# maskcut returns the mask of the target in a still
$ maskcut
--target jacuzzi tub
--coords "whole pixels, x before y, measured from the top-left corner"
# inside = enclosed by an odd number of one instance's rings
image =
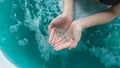
[[[7,68],[120,68],[120,40],[120,35],[119,37],[120,31],[119,32],[120,26],[120,16],[119,16],[109,24],[89,28],[83,31],[83,35],[78,47],[70,51],[66,49],[65,49],[61,51],[55,51],[52,46],[48,41],[48,37],[49,37],[47,29],[47,27],[52,19],[54,18],[62,12],[62,0],[0,0],[0,49],[1,47],[0,56],[0,67]],[[100,3],[98,3],[93,0],[75,0],[75,12],[74,19],[85,17],[95,13],[100,12],[111,6],[108,6],[104,5]]]

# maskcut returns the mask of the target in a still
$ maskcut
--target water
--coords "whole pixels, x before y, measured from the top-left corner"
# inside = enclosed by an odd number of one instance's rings
[[[59,51],[58,52],[54,50],[52,46],[48,41],[48,37],[49,37],[47,28],[51,20],[53,19],[62,12],[62,0],[0,0],[0,27],[0,48],[8,59],[19,68],[97,68],[120,68],[120,35],[119,37],[120,31],[120,16],[116,17],[113,21],[108,24],[103,25],[89,28],[83,31],[83,33],[82,40],[79,42],[78,47],[70,51],[66,49]],[[109,6],[104,5],[91,0],[75,0],[75,12],[74,19],[85,17],[90,15],[104,10],[108,8]]]
[[[0,61],[3,61],[1,62],[0,63],[0,68],[18,68],[10,62],[4,55],[0,49]]]

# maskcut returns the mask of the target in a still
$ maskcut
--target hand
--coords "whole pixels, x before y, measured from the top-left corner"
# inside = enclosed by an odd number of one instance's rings
[[[58,39],[60,34],[63,33],[61,34],[65,33],[65,32],[69,27],[71,24],[72,20],[72,16],[67,15],[63,14],[62,14],[58,16],[54,19],[52,21],[48,27],[49,35],[50,33],[49,41],[53,44],[57,43],[56,42],[56,39]]]
[[[82,30],[82,26],[81,28],[80,23],[79,25],[77,21],[74,21],[69,28],[65,33],[65,34],[58,39],[57,42],[54,47],[56,51],[57,50],[61,50],[65,48],[67,48],[71,49],[76,47],[78,43],[81,38]]]

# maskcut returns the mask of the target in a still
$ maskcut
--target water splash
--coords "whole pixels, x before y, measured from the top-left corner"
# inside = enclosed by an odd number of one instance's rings
[[[118,50],[114,51],[110,51],[109,49],[105,48],[94,47],[89,49],[91,53],[92,51],[92,53],[97,56],[95,57],[99,57],[101,60],[101,62],[105,63],[106,67],[110,67],[111,65],[115,65],[120,66],[120,52],[116,51]]]
[[[27,45],[28,43],[28,39],[24,38],[24,39],[18,41],[18,45],[23,46]]]
[[[49,0],[46,1],[42,0],[34,0],[35,3],[33,7],[33,4],[30,3],[29,0],[24,0],[24,5],[23,7],[25,12],[25,16],[24,25],[30,29],[31,31],[35,31],[36,33],[35,35],[37,43],[38,43],[38,48],[41,54],[41,56],[45,61],[49,61],[49,56],[53,53],[55,52],[52,47],[50,43],[48,42],[48,38],[47,27],[51,20],[60,13],[60,10],[58,5],[57,5],[59,2],[60,1],[55,1],[51,0],[47,1]],[[30,10],[30,8],[35,8],[34,10]],[[37,12],[35,13],[32,11],[36,10]],[[20,40],[19,43],[22,43]],[[55,5],[53,5],[54,3]]]
[[[16,20],[18,23],[19,21],[31,31],[35,31],[35,38],[37,42],[39,51],[40,51],[41,55],[40,55],[46,62],[49,61],[50,57],[50,55],[55,54],[56,54],[56,52],[48,41],[48,37],[49,37],[47,28],[51,20],[61,13],[62,9],[62,1],[60,0],[32,0],[32,3],[31,0],[24,0],[22,1],[18,0],[19,4],[13,4],[14,8],[16,8],[18,8],[15,6],[19,6],[24,13],[23,12],[23,16],[24,20],[17,20],[20,19],[16,17],[18,16],[17,14],[19,13],[14,12],[15,9],[14,10],[13,9],[14,14],[13,16],[17,19]],[[118,46],[119,44],[119,42],[117,42],[119,39],[116,41],[114,40],[112,41],[112,39],[119,38],[119,26],[120,24],[118,23],[120,19],[120,17],[113,21],[116,22],[114,21],[118,22],[113,24],[109,24],[105,27],[108,27],[111,32],[111,28],[112,29],[116,29],[118,31],[116,32],[112,32],[114,34],[112,34],[106,29],[102,29],[98,27],[95,32],[92,32],[92,34],[88,33],[89,35],[89,37],[84,40],[82,40],[84,45],[83,48],[90,51],[90,53],[94,54],[94,56],[99,57],[104,64],[108,67],[112,65],[116,65],[119,66],[120,60],[120,54],[119,50],[120,46]],[[94,13],[99,12],[106,9],[106,8],[105,5],[103,5],[99,4],[99,5],[95,3],[91,3],[91,1],[85,0],[83,0],[80,2],[76,0],[77,3],[75,7],[75,19],[81,17],[79,18],[85,17]],[[13,33],[19,31],[19,24],[17,24],[10,27],[10,32]],[[24,40],[19,40],[18,43],[20,45],[27,45],[28,43],[26,38],[22,39]],[[111,40],[112,43],[113,41],[117,43],[117,44],[114,43],[112,44],[116,46],[114,47],[111,46],[113,45],[108,46],[106,45],[110,45],[109,44]],[[94,37],[100,37],[103,39],[99,41],[99,40]],[[88,6],[92,8],[97,8],[95,9],[89,9],[87,8]],[[104,46],[105,47],[98,46],[100,47],[95,47],[97,45],[95,44]],[[90,47],[86,44],[88,44],[94,47],[91,48],[88,48]],[[96,5],[95,7],[91,6],[89,5]],[[80,7],[79,3],[83,4]],[[99,42],[101,41],[105,41],[103,43]],[[114,38],[112,37],[117,36]],[[83,5],[84,3],[85,5],[85,6]],[[90,11],[88,11],[88,10],[92,10]],[[80,48],[77,49],[80,50]],[[102,31],[103,33],[100,32]],[[66,52],[61,52],[64,53]],[[83,6],[84,8],[82,8]],[[104,6],[105,8],[103,8]],[[84,9],[85,7],[86,9]],[[66,53],[68,53],[67,51]],[[86,3],[88,4],[85,4]]]
[[[18,32],[19,30],[19,24],[14,25],[10,26],[10,27],[9,31],[12,33]]]

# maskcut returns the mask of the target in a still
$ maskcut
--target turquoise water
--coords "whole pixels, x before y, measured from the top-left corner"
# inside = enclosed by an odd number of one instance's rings
[[[84,30],[83,33],[82,40],[79,42],[78,47],[70,51],[66,49],[56,52],[48,41],[48,37],[49,37],[47,28],[51,20],[61,13],[62,11],[62,0],[0,0],[0,48],[8,59],[19,68],[120,68],[120,20],[120,16],[116,17],[113,21],[108,24],[97,26]],[[108,8],[109,6],[104,5],[100,3],[98,3],[92,0],[75,0],[75,12],[74,19],[85,17],[95,13],[99,12]]]

